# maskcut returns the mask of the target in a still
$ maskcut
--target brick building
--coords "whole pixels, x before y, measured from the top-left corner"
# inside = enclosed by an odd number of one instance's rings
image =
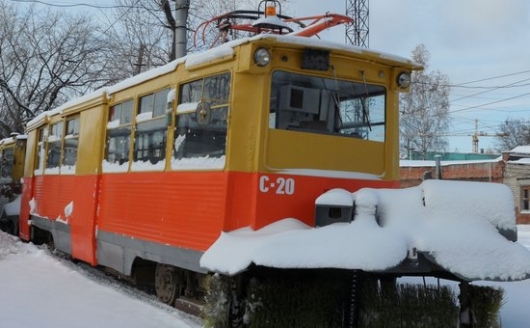
[[[441,161],[441,179],[475,181],[503,183],[505,161],[500,157],[493,160],[461,161]],[[402,160],[400,163],[400,171],[401,187],[404,188],[418,185],[427,177],[436,178],[436,166],[435,161],[418,161]]]
[[[521,146],[503,154],[503,156],[492,160],[460,161],[442,161],[440,167],[441,179],[471,181],[476,181],[502,183],[506,184],[512,191],[514,198],[515,207],[518,224],[530,224],[530,146]],[[435,161],[418,161],[402,160],[400,163],[400,171],[401,187],[404,188],[418,185],[426,178],[436,178],[436,165]]]
[[[516,207],[517,219],[517,223],[522,224],[530,224],[530,146],[521,146],[503,154],[503,161],[505,162],[504,183],[509,186],[513,193]]]

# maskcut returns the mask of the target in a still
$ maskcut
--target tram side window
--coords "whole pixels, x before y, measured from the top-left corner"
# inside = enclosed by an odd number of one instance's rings
[[[62,121],[52,125],[50,128],[50,133],[47,139],[48,147],[46,167],[47,169],[58,168],[60,165],[61,154],[63,131],[63,123]]]
[[[271,90],[271,97],[269,121],[269,127],[273,129],[282,129],[314,133],[342,135],[380,142],[385,142],[385,108],[386,90],[383,86],[307,75],[298,74],[282,71],[275,71],[273,75]]]
[[[48,131],[46,126],[42,127],[40,127],[37,131],[38,139],[36,155],[35,172],[36,173],[42,173],[42,169],[44,168],[44,164],[45,158],[47,133]]]
[[[167,105],[167,100],[170,89],[168,88],[152,94],[146,95],[140,98],[138,113],[136,117],[137,122],[135,131],[134,158],[134,162],[149,162],[152,164],[156,164],[165,160],[167,133],[167,120],[165,116]]]
[[[14,162],[14,148],[10,147],[4,149],[0,157],[0,182],[5,183],[10,183],[12,179],[12,173]]]
[[[110,106],[107,127],[107,134],[105,160],[109,163],[116,163],[120,165],[129,161],[129,149],[131,134],[131,129],[133,113],[133,100],[129,100],[111,107]]]
[[[225,154],[229,106],[231,76],[227,72],[181,85],[179,89],[179,99],[177,109],[177,123],[175,129],[175,140],[173,157],[177,161],[188,158],[217,159],[224,158]]]
[[[77,117],[66,119],[66,128],[63,153],[62,166],[72,166],[76,165],[78,144],[79,130],[79,124],[80,120],[78,115]]]

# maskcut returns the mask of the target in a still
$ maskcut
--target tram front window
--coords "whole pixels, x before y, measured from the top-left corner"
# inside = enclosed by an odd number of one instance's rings
[[[307,75],[298,74],[282,71],[273,72],[272,83],[269,123],[270,128],[326,134],[342,135],[380,142],[385,142],[385,88],[382,86]]]

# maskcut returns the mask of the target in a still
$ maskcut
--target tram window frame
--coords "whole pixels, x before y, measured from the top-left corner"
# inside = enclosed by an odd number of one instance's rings
[[[48,125],[42,126],[37,129],[37,143],[35,160],[35,167],[34,174],[42,174],[45,167],[46,155],[47,141],[46,143],[48,132]]]
[[[170,86],[157,91],[141,96],[138,100],[138,113],[136,116],[136,122],[134,136],[133,163],[148,162],[153,165],[161,166],[160,164],[165,163],[166,156],[167,134],[168,128],[167,119],[165,115],[168,107],[167,103],[168,95],[171,90]]]
[[[15,156],[15,149],[14,145],[12,146],[7,146],[1,150],[0,159],[0,182],[4,183],[8,183],[12,182]]]
[[[281,70],[277,70],[272,73],[269,115],[269,128],[312,133],[350,137],[379,142],[384,142],[386,137],[386,87],[382,85],[365,83],[361,81],[355,81],[297,73]]]
[[[225,72],[182,83],[179,87],[173,148],[172,169],[186,168],[183,161],[200,158],[200,167],[211,168],[224,168],[226,152],[226,142],[228,130],[228,120],[232,87],[232,76],[230,72]],[[201,114],[205,117],[201,122],[197,117]],[[189,168],[197,168],[196,162]],[[197,113],[197,107],[201,108],[201,113]]]
[[[530,185],[525,185],[520,187],[520,204],[521,202],[520,212],[526,213],[530,213]]]
[[[134,107],[134,99],[128,99],[109,107],[109,113],[107,121],[107,128],[104,159],[107,163],[122,165],[129,162],[130,154],[130,146],[132,131],[132,127]]]
[[[49,129],[49,133],[46,139],[46,160],[45,173],[56,173],[55,170],[60,168],[61,163],[62,151],[62,144],[64,133],[64,121],[61,120],[57,122],[50,125]]]
[[[78,145],[79,141],[80,127],[80,115],[70,117],[66,118],[65,123],[65,133],[62,151],[62,156],[61,167],[75,168],[77,161]]]

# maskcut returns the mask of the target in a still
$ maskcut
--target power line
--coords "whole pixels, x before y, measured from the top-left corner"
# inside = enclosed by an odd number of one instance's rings
[[[530,73],[530,70],[525,70],[527,71],[522,71],[498,76],[486,78],[478,80],[471,81],[457,84],[454,86],[460,86],[464,85],[469,84],[480,82],[495,79],[502,78],[510,76],[522,74],[526,73]]]
[[[530,83],[520,84],[516,84],[523,82],[530,81],[530,78],[521,80],[517,82],[499,86],[465,86],[468,84],[503,78],[511,76],[523,74],[530,73],[530,70],[521,71],[502,75],[481,79],[462,83],[454,84],[443,84],[424,82],[413,82],[411,83],[429,85],[434,84],[438,86],[442,86],[454,88],[473,89],[502,89],[515,88],[529,86]]]
[[[530,105],[528,109],[520,109],[526,105],[517,105],[518,111],[513,110],[507,111],[505,107],[501,109],[491,108],[482,108],[480,107],[488,106],[505,102],[524,97],[530,95],[530,93],[525,93],[499,99],[495,97],[496,100],[483,103],[478,105],[468,106],[455,110],[449,111],[448,114],[452,117],[453,123],[453,127],[443,134],[447,137],[459,135],[474,135],[476,128],[467,128],[464,126],[475,119],[460,117],[454,117],[459,115],[458,114],[474,110],[501,112],[509,115],[516,112],[530,112]],[[457,84],[439,85],[453,88],[458,90],[467,89],[486,89],[486,90],[462,96],[448,102],[453,109],[456,101],[471,98],[496,91],[504,91],[504,94],[508,89],[512,89],[528,86],[530,83],[526,83],[529,79],[523,79],[503,85],[491,86],[485,86],[469,85],[476,83],[515,76],[529,73],[530,70],[526,70],[517,72],[475,80]],[[481,129],[482,133],[494,135],[498,132],[498,121],[492,121],[487,124],[481,118]]]
[[[459,112],[463,111],[477,108],[485,106],[502,102],[519,98],[524,97],[530,95],[530,93],[527,93],[523,94],[495,101],[487,103],[474,106],[472,106],[456,110],[449,112],[452,113]],[[490,110],[494,110],[496,109],[488,109]],[[503,110],[495,110],[497,111],[501,111]]]
[[[528,86],[530,83],[524,84],[519,84],[522,82],[530,81],[530,78],[529,78],[506,84],[501,86],[479,87],[474,88],[484,88],[488,89],[488,90],[464,96],[454,99],[450,100],[449,103],[451,106],[455,106],[454,102],[464,99],[466,99],[498,90],[504,90],[515,87]],[[477,105],[471,106],[467,106],[463,108],[455,110],[449,112],[449,116],[457,112],[466,111],[474,109],[479,109],[492,111],[507,112],[505,106],[501,109],[489,108],[482,108],[486,106],[503,102],[523,97],[530,95],[530,93],[525,93],[510,97],[497,100]],[[417,83],[426,85],[433,84],[440,86],[452,87],[461,85],[466,84],[507,77],[507,76],[511,76],[518,75],[530,72],[530,70],[525,70],[527,71],[522,71],[498,76],[467,82],[457,85],[450,84],[444,85],[434,83],[420,82],[415,82]],[[518,112],[530,111],[530,109],[526,110],[518,110]],[[519,108],[524,107],[524,105],[520,105],[516,107]]]
[[[135,7],[138,3],[137,1],[133,6],[128,5],[114,5],[110,6],[90,4],[84,3],[75,3],[77,4],[69,3],[59,4],[55,3],[51,3],[43,1],[37,0],[10,0],[11,2],[24,3],[31,3],[40,4],[52,7],[66,8],[79,7],[86,7],[98,9],[110,9],[127,8],[131,9]],[[136,7],[139,8],[141,7]]]
[[[101,31],[100,36],[104,35],[119,21],[131,10],[139,7],[135,7],[140,1],[141,0],[137,0],[132,6],[121,6],[128,9],[117,19],[108,27],[102,32]]]
[[[473,106],[476,108],[471,108],[467,105],[456,105],[454,104],[450,107],[460,107],[460,109],[457,109],[450,113],[467,110],[467,109],[472,110],[490,111],[497,112],[507,113],[511,113],[530,112],[530,104],[526,103],[516,104],[518,105],[503,106],[493,107],[495,108],[487,107],[482,107],[492,103],[487,103],[481,105]],[[497,102],[505,101],[505,99],[502,99]],[[506,99],[507,102],[511,99]]]
[[[510,85],[494,86],[476,86],[474,87],[470,86],[450,85],[445,85],[453,88],[474,89],[489,89],[485,92],[491,91],[489,90],[503,89],[507,89],[523,87],[530,86],[530,82],[525,84]],[[518,82],[529,81],[530,79],[525,79]]]
[[[530,81],[530,77],[529,79],[520,80],[520,81],[513,83],[505,85],[497,86],[463,86],[459,84],[444,84],[434,83],[413,81],[412,84],[433,85],[455,88],[470,89],[493,89],[491,90],[500,89],[506,89],[523,87],[528,86],[530,85],[530,83],[520,84],[514,84],[517,83],[528,81]]]

